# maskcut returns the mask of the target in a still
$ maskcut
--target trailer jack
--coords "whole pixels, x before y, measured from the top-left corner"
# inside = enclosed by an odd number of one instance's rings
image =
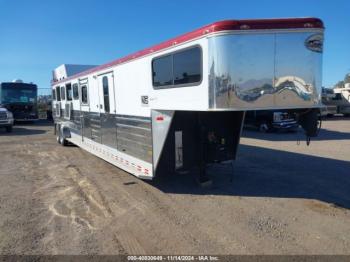
[[[306,138],[306,143],[309,147],[311,141],[311,137],[317,137],[319,133],[322,124],[320,116],[319,109],[310,109],[306,111],[299,114],[299,122],[300,124],[303,128],[305,132]]]

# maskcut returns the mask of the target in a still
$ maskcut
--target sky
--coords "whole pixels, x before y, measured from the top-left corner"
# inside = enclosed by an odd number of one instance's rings
[[[323,61],[323,86],[331,87],[337,82],[343,79],[345,74],[350,72],[350,0],[303,0],[276,1],[252,0],[248,1],[222,0],[174,0],[170,1],[164,0],[48,0],[0,0],[0,82],[12,81],[14,79],[21,79],[26,82],[35,82],[42,93],[49,91],[52,70],[61,64],[102,64],[169,39],[215,21],[229,19],[269,18],[290,17],[318,17],[323,20],[326,28]]]

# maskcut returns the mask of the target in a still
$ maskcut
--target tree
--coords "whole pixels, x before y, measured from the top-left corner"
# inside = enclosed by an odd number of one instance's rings
[[[344,83],[350,83],[350,73],[346,74],[344,79]]]
[[[337,82],[337,84],[333,87],[336,88],[344,88],[344,81],[341,81]]]

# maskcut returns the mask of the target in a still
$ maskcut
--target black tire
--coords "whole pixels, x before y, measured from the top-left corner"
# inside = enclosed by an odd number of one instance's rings
[[[10,133],[11,132],[13,131],[13,127],[12,126],[8,126],[7,128],[6,126],[6,132]]]

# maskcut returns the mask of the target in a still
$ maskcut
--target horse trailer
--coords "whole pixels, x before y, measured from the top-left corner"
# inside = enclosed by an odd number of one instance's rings
[[[246,110],[259,110],[293,109],[297,112],[300,125],[305,129],[308,138],[317,135],[318,112],[321,105],[321,82],[323,37],[324,29],[322,21],[316,18],[294,18],[289,19],[237,20],[220,21],[103,65],[94,67],[73,65],[63,65],[53,72],[52,88],[53,92],[53,111],[57,140],[63,145],[72,143],[126,171],[142,179],[151,179],[162,173],[195,168],[200,171],[200,179],[205,179],[205,166],[209,163],[235,160]],[[65,66],[73,68],[63,70]]]

